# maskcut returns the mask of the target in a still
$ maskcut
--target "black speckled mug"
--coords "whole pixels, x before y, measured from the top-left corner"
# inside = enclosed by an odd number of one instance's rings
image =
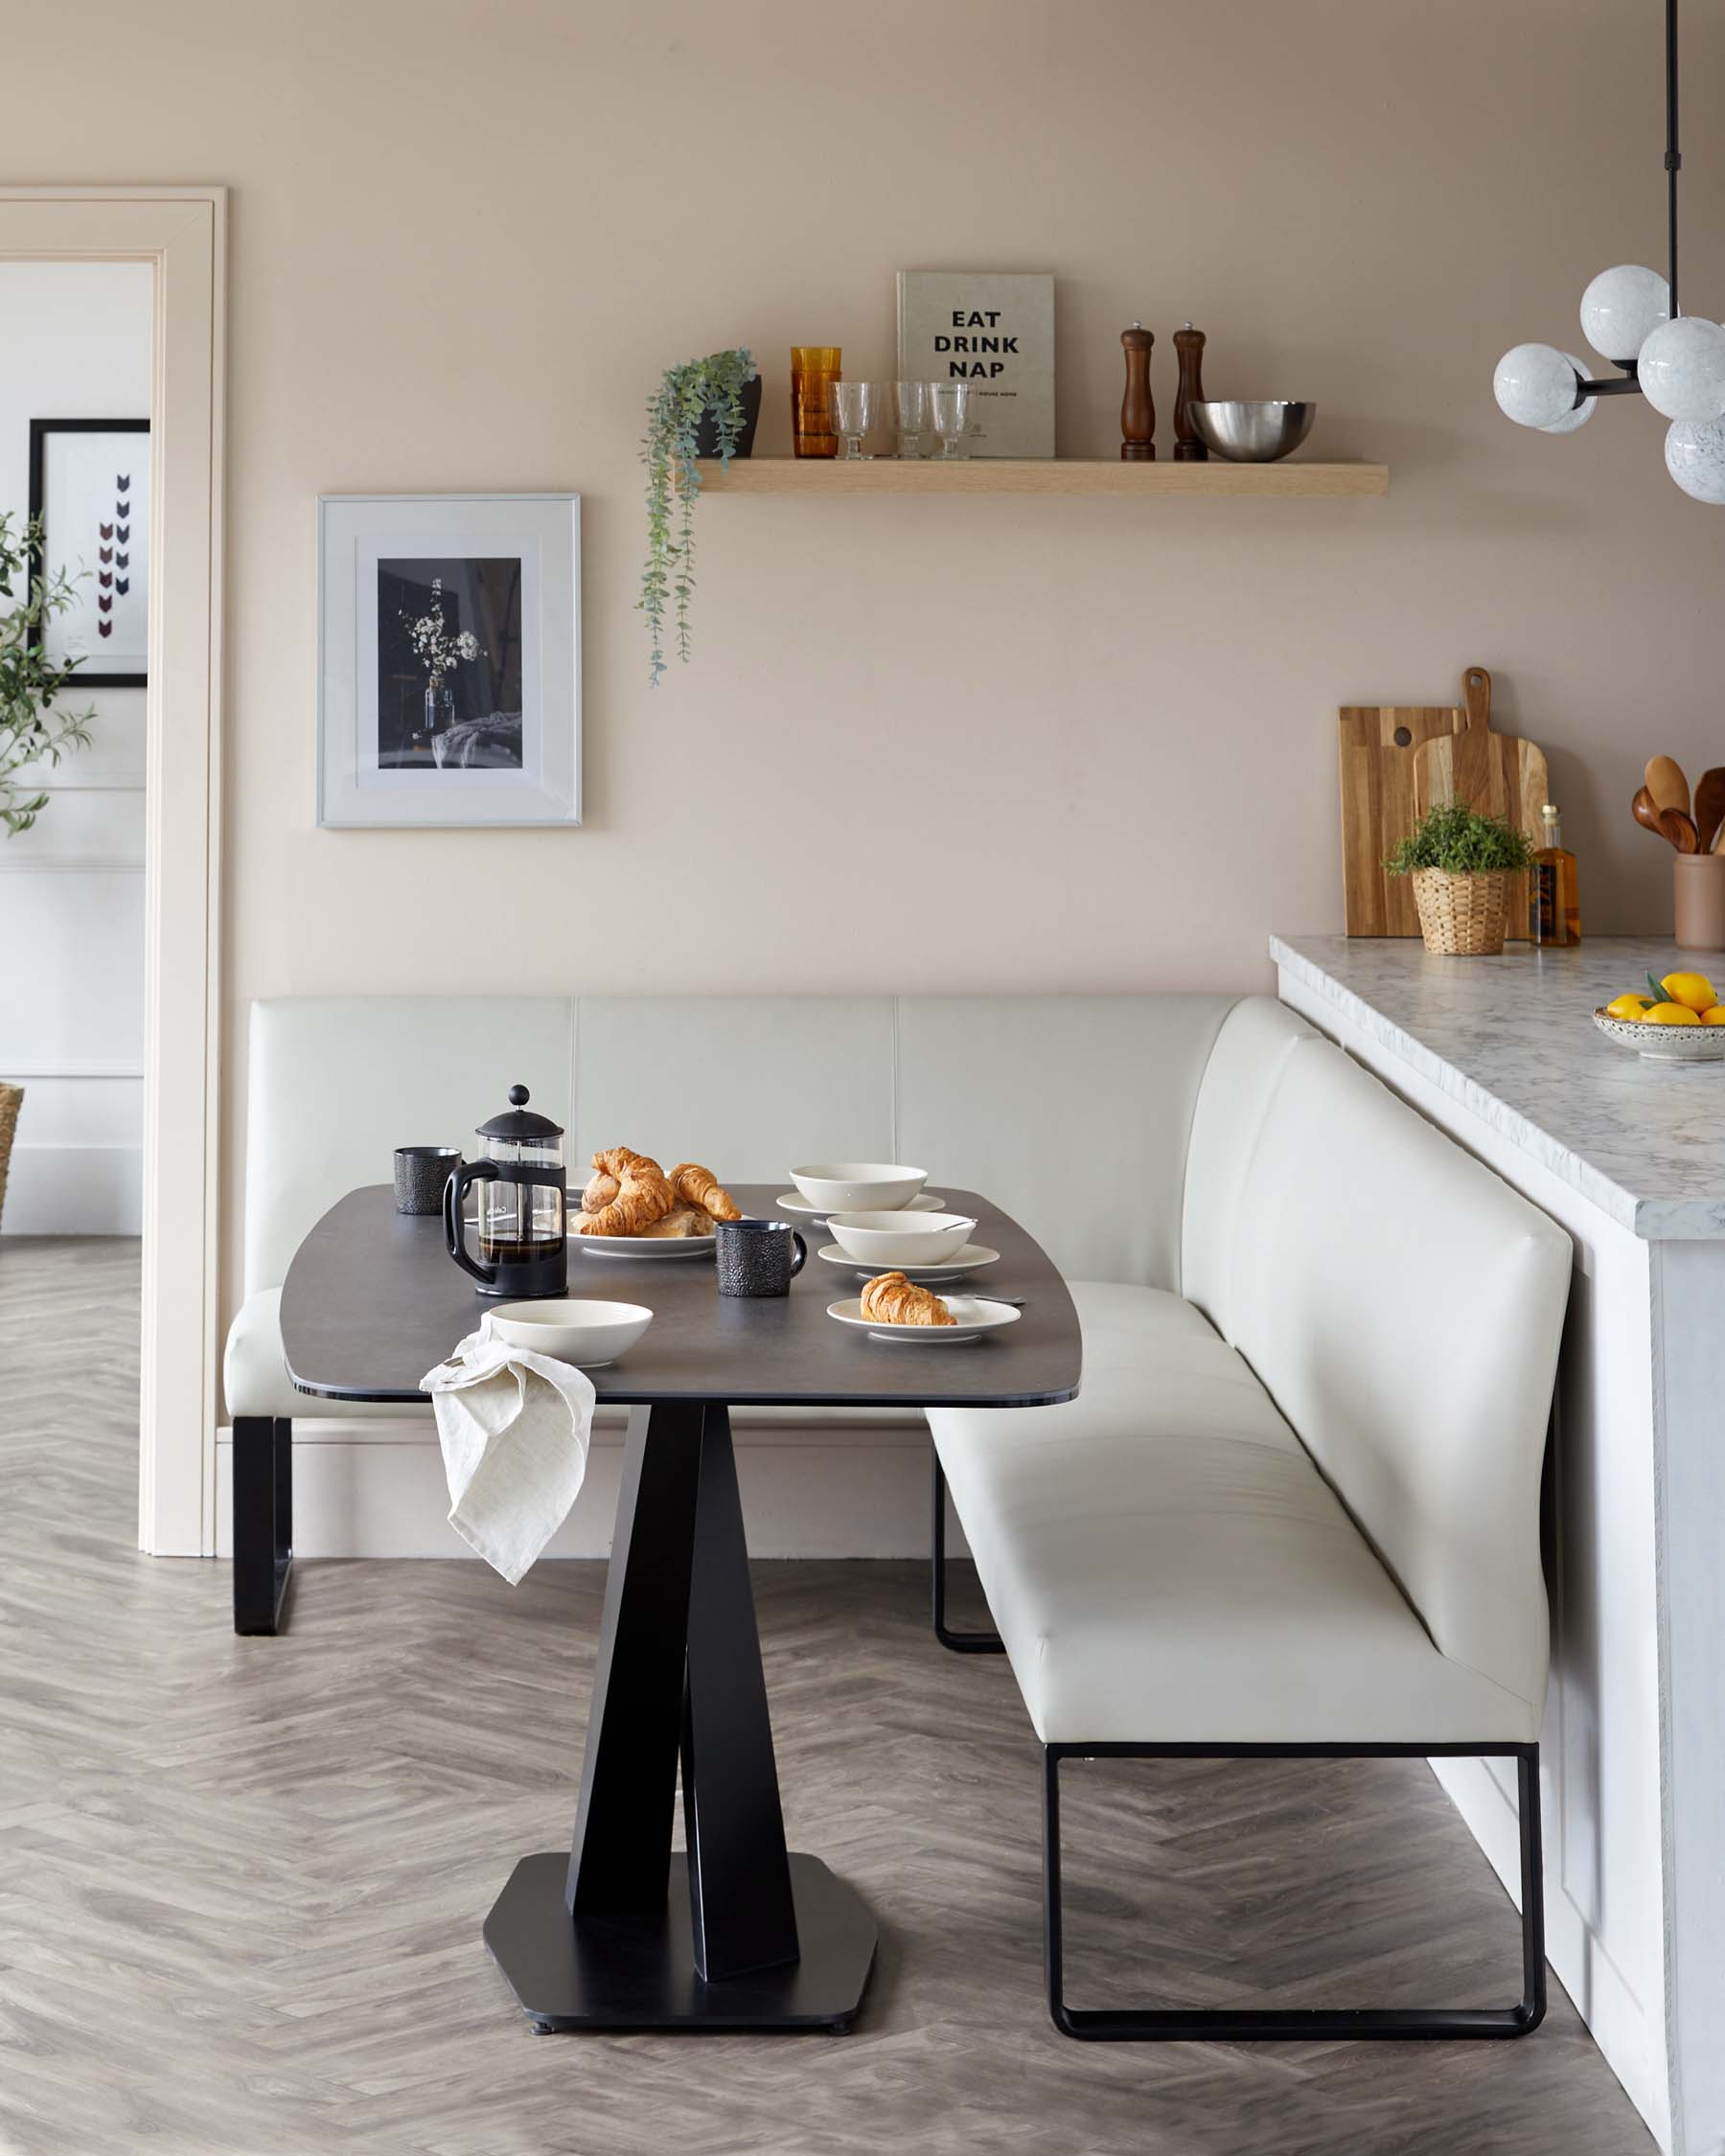
[[[786,1222],[770,1219],[744,1219],[735,1222],[715,1222],[715,1253],[718,1292],[724,1296],[753,1297],[787,1296],[791,1281],[806,1263],[807,1248],[802,1236]]]
[[[394,1156],[394,1189],[397,1213],[406,1215],[441,1214],[443,1207],[444,1186],[462,1159],[460,1149],[435,1146],[408,1146],[396,1149]]]

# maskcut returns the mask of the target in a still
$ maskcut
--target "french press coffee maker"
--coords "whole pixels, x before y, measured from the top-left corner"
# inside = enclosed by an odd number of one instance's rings
[[[476,1279],[480,1296],[508,1299],[561,1296],[566,1291],[565,1186],[562,1127],[527,1109],[528,1089],[518,1083],[509,1090],[510,1110],[478,1127],[481,1158],[462,1163],[445,1185],[444,1211],[447,1247],[457,1263]],[[470,1254],[465,1238],[464,1203],[469,1187],[478,1185],[478,1259]]]

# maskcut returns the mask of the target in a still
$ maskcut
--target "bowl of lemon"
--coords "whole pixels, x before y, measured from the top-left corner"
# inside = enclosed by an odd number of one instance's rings
[[[1627,992],[1593,1013],[1594,1022],[1612,1041],[1647,1060],[1668,1063],[1725,1062],[1725,1008],[1709,978],[1697,973],[1676,972],[1660,978],[1647,974],[1647,992]]]

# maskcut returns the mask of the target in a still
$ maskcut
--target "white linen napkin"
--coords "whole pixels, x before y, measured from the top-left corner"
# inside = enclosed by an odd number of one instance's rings
[[[489,1311],[478,1328],[420,1383],[431,1394],[451,1503],[449,1525],[512,1585],[519,1582],[568,1513],[585,1478],[596,1395],[591,1380],[575,1366],[493,1337]]]

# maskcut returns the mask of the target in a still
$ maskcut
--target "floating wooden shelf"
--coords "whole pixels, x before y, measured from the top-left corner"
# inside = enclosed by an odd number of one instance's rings
[[[1389,491],[1389,467],[1377,463],[1289,460],[1266,464],[1060,459],[1031,460],[975,458],[950,461],[880,458],[862,461],[756,457],[734,460],[726,471],[716,460],[701,462],[702,492],[822,496],[830,494],[911,494],[932,496],[990,493],[1176,495],[1195,498],[1380,496]]]

